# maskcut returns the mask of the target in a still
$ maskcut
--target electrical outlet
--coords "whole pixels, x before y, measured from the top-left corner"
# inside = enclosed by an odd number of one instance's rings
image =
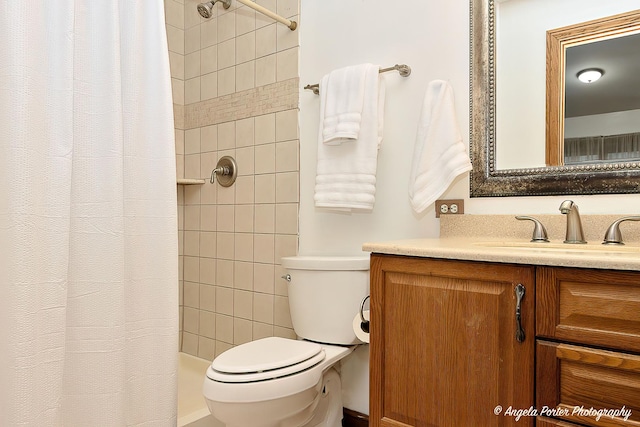
[[[464,201],[461,199],[450,199],[446,200],[444,199],[442,200],[436,200],[435,205],[435,210],[436,218],[440,218],[440,215],[451,214],[464,214]]]

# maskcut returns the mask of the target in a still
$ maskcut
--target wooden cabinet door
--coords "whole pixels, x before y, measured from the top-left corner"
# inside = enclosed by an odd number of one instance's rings
[[[372,254],[371,264],[371,360],[370,423],[372,427],[503,426],[532,426],[534,417],[515,418],[504,413],[509,409],[526,409],[534,404],[534,268],[529,266],[441,260]],[[521,323],[525,333],[524,342],[516,340],[516,297],[514,289],[520,283],[527,289],[521,307]],[[502,408],[499,415],[494,414],[498,405]]]

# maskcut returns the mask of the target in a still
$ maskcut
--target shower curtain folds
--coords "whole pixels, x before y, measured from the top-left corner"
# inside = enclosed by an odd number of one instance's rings
[[[61,0],[57,2],[0,0],[0,138],[0,365],[0,426],[175,426],[178,306],[177,225],[173,115],[163,2]]]

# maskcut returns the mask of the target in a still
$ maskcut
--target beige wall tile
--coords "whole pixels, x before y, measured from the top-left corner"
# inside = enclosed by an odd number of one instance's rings
[[[201,74],[208,74],[217,71],[218,67],[217,57],[218,53],[217,45],[214,45],[201,50]]]
[[[277,58],[276,73],[277,81],[282,81],[298,77],[298,63],[299,47],[288,49],[277,53]]]
[[[199,310],[194,308],[188,307],[184,307],[183,312],[184,317],[184,321],[183,328],[184,326],[184,331],[198,335],[199,331]]]
[[[183,254],[187,256],[199,256],[199,241],[200,231],[184,231],[184,239]]]
[[[236,92],[244,91],[255,87],[255,60],[236,65]]]
[[[266,26],[255,31],[255,52],[256,58],[259,58],[276,53],[277,49],[277,32],[275,23],[271,23],[270,25]]]
[[[172,89],[172,96],[174,104],[181,105],[185,105],[184,89],[185,85],[183,80],[173,78],[171,79]]]
[[[200,215],[201,227],[199,227],[201,231],[217,231],[217,206],[213,205],[202,205],[199,207],[200,211]],[[214,186],[211,184],[204,184],[209,185]]]
[[[217,197],[216,202],[220,205],[231,204],[235,204],[235,186],[226,187],[222,187],[218,185],[217,190]]]
[[[274,265],[270,264],[266,264],[254,263],[254,291],[267,294],[274,294]],[[286,283],[286,281],[282,279],[279,280]]]
[[[263,263],[274,263],[274,249],[275,251],[274,234],[254,234],[254,262]]]
[[[216,45],[218,42],[218,19],[209,19],[201,24],[201,48],[207,48]]]
[[[255,340],[269,337],[273,336],[273,324],[269,324],[257,322],[253,321],[253,339]]]
[[[252,233],[254,230],[254,205],[246,204],[248,205],[239,205],[235,206],[235,232],[246,233]]]
[[[197,356],[202,359],[211,360],[215,359],[215,340],[207,338],[203,336],[199,336],[198,354]]]
[[[204,100],[215,98],[218,96],[218,76],[216,71],[212,73],[206,74],[201,77],[201,99]]]
[[[211,171],[205,170],[201,171],[205,178],[205,185],[201,186],[201,202],[204,206],[204,204],[215,204],[217,199],[217,189],[218,185],[216,183],[215,185],[210,183],[210,179]]]
[[[186,205],[184,208],[184,230],[200,230],[200,207],[196,205],[192,206]]]
[[[185,59],[184,55],[172,52],[169,52],[170,67],[171,77],[177,79],[184,80],[185,76]]]
[[[255,161],[255,150],[253,146],[248,147],[236,148],[236,160],[238,164],[238,176],[254,175],[255,171],[254,163]]]
[[[215,258],[216,254],[216,232],[210,232],[200,231],[200,241],[199,256],[207,258]]]
[[[253,329],[253,325],[251,321],[239,318],[234,318],[234,345],[240,345],[252,341],[253,337],[252,333]]]
[[[256,87],[264,86],[275,83],[277,81],[276,76],[276,54],[272,54],[261,58],[256,58],[256,74],[255,79],[256,83]]]
[[[235,233],[234,240],[234,255],[233,259],[239,261],[245,261],[249,262],[253,261],[253,233]]]
[[[185,186],[184,191],[184,197],[185,205],[195,205],[200,204],[200,186]]]
[[[244,63],[245,62],[254,60],[256,57],[256,38],[255,32],[250,32],[239,36],[236,39],[236,64]]]
[[[218,231],[217,234],[217,246],[216,253],[218,259],[234,260],[235,246],[235,241],[233,233],[222,232]]]
[[[179,178],[183,178],[185,177],[184,172],[184,155],[176,155],[176,177]]]
[[[225,351],[233,347],[233,344],[217,340],[216,339],[215,348],[215,357],[219,356],[221,354]]]
[[[198,335],[185,332],[183,332],[182,337],[182,351],[186,353],[190,354],[197,357],[198,343]]]
[[[218,136],[217,133],[217,125],[210,125],[212,126],[201,127],[201,146],[202,152],[209,152],[217,150],[217,140]]]
[[[226,287],[232,288],[234,285],[234,261],[221,259],[217,259],[216,268],[216,285]]]
[[[255,159],[255,174],[263,174],[274,173],[276,169],[276,147],[274,142],[270,144],[265,144],[256,146],[255,150],[256,154]]]
[[[244,5],[236,10],[236,33],[238,36],[255,30],[256,18],[256,12],[252,9]]]
[[[274,295],[270,294],[264,294],[255,292],[257,293],[253,293],[253,320],[264,323],[273,324],[274,318]]]
[[[276,163],[276,172],[299,171],[299,141],[297,140],[290,141],[280,142],[276,144],[276,151],[275,155]]]
[[[235,207],[232,205],[222,205],[217,207],[217,232],[235,232],[234,218],[235,220]]]
[[[251,320],[253,317],[253,292],[243,290],[239,290],[235,289],[234,292],[234,317],[238,317]]]
[[[275,178],[275,174],[266,174],[262,175],[255,175],[255,203],[275,203],[276,197]]]
[[[218,150],[224,150],[231,149],[235,147],[236,132],[236,122],[230,121],[231,122],[220,123],[218,126]]]
[[[278,326],[274,326],[274,336],[291,339],[297,339],[297,336],[294,330],[291,328],[282,327]]]
[[[256,27],[258,28],[262,27],[266,25],[273,24],[274,20],[266,16],[258,13],[256,16]],[[256,3],[270,10],[275,12],[277,9],[277,0],[256,0]]]
[[[198,25],[185,30],[185,48],[184,53],[187,54],[200,50],[200,26]]]
[[[217,61],[219,70],[227,68],[236,65],[236,39],[231,39],[218,44],[218,56]]]
[[[185,176],[189,178],[199,178],[201,175],[201,171],[200,169],[201,165],[200,158],[200,154],[193,154],[189,155],[185,155],[184,160]]]
[[[283,203],[298,202],[299,198],[299,172],[285,172],[276,174],[276,203]]]
[[[275,128],[276,142],[279,142],[297,139],[299,134],[298,127],[298,109],[294,109],[276,113],[275,124]]]
[[[288,203],[286,204],[277,204],[275,211],[275,232],[279,234],[298,234],[298,203]]]
[[[239,120],[236,121],[236,132],[237,132],[235,140],[236,147],[249,147],[254,145],[255,137],[255,122],[253,116],[248,118]]]
[[[298,34],[296,34],[296,31],[291,31],[287,26],[281,25],[276,26],[276,39],[277,51],[281,51],[292,48],[298,46]],[[290,15],[290,20],[294,21],[299,22],[299,16],[295,15]]]
[[[281,280],[281,277],[287,273],[286,269],[285,269],[280,265],[274,265],[274,295],[287,296],[288,294],[288,282],[285,280]],[[278,262],[282,262],[279,259]]]
[[[166,28],[168,43],[169,51],[180,54],[184,55],[185,51],[185,31],[176,27],[167,25]]]
[[[196,77],[185,81],[185,104],[190,104],[198,102],[201,100],[200,94],[201,86],[201,81],[200,77]]]
[[[233,288],[229,288],[220,286],[216,286],[216,313],[232,316],[234,307],[233,306]]]
[[[201,154],[201,177],[203,178],[210,179],[211,174],[217,163],[217,156],[215,152],[206,152]],[[213,186],[208,181],[204,184],[210,184],[208,185]]]
[[[288,297],[275,296],[274,303],[274,325],[282,327],[290,328],[292,327],[290,314],[289,307],[289,301]]]
[[[215,286],[206,284],[200,284],[200,310],[206,310],[211,312],[215,312]]]
[[[196,51],[185,56],[184,59],[184,77],[182,78],[189,79],[199,77],[201,72],[201,60],[200,51]]]
[[[298,244],[298,239],[297,235],[285,235],[275,234],[275,249],[274,258],[276,263],[280,263],[282,257],[296,256],[297,252]]]
[[[175,144],[176,154],[181,155],[185,154],[185,131],[176,129],[174,132],[175,140]],[[180,187],[178,188],[182,188],[184,187]]]
[[[216,351],[218,348],[218,341],[227,342],[225,343],[233,344],[233,317],[230,315],[216,314]]]
[[[249,291],[253,291],[253,262],[234,261],[234,289],[240,289]]]
[[[199,282],[199,257],[192,257],[184,256],[184,281]]]
[[[201,154],[201,141],[200,128],[190,129],[185,131],[185,154],[189,155],[194,154]]]
[[[220,43],[235,37],[235,13],[226,13],[218,16],[218,43]]]
[[[286,17],[290,18],[295,16],[299,14],[299,9],[298,0],[277,0],[277,14]]]
[[[183,295],[184,306],[194,308],[199,308],[199,284],[192,282],[184,282],[183,285],[184,297]]]
[[[266,114],[255,117],[255,143],[256,145],[269,143],[275,142],[276,138],[276,114]]]
[[[255,233],[275,233],[275,204],[256,204],[255,207]]]
[[[254,188],[255,184],[253,174],[248,176],[239,176],[236,181],[236,205],[249,204],[254,204]]]
[[[201,310],[199,314],[199,319],[200,335],[205,337],[214,339],[216,338],[215,333],[215,313],[209,311],[205,311]]]
[[[203,284],[212,285],[216,284],[216,271],[217,261],[213,258],[208,258],[202,257],[199,259],[200,273],[200,283]]]
[[[218,74],[218,96],[222,96],[230,94],[235,92],[235,66],[224,69],[219,69]]]
[[[166,23],[175,27],[179,28],[184,29],[185,21],[185,11],[184,6],[182,3],[172,0],[165,0],[164,4],[165,10],[165,19]]]

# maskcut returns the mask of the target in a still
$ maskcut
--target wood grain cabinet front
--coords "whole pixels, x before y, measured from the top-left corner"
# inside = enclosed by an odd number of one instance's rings
[[[445,260],[371,254],[371,312],[370,427],[482,426],[534,426],[535,417],[518,417],[514,411],[528,409],[534,404],[534,342],[535,276],[533,266]]]

